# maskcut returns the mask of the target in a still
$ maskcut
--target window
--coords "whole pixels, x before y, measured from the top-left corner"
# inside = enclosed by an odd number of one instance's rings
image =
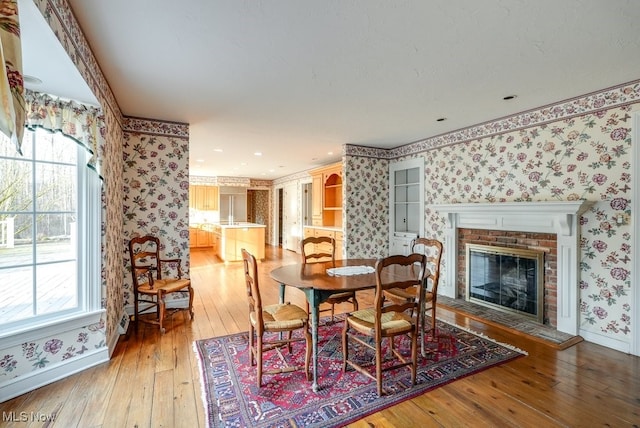
[[[81,145],[59,133],[50,133],[43,130],[25,131],[22,148],[23,156],[14,153],[15,149],[7,140],[0,142],[0,330],[3,336],[37,326],[50,324],[99,309],[100,270],[99,253],[100,223],[99,198],[100,186],[97,174],[86,166],[87,152]]]

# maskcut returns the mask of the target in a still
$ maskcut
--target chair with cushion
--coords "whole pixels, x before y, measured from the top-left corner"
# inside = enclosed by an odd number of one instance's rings
[[[412,241],[411,247],[413,252],[427,255],[427,264],[423,287],[424,291],[423,310],[431,310],[431,332],[435,335],[436,324],[437,290],[439,281],[441,260],[443,251],[443,243],[435,239],[423,238],[417,238]],[[410,299],[417,300],[420,290],[418,287],[404,290],[389,290],[385,293],[387,297],[396,300],[405,300]],[[425,317],[422,317],[422,331],[424,331]]]
[[[131,238],[129,245],[129,251],[133,284],[135,322],[137,327],[139,321],[147,322],[159,325],[160,331],[163,335],[165,331],[164,321],[170,316],[179,311],[187,311],[193,320],[193,291],[190,280],[186,278],[182,278],[181,259],[162,259],[160,255],[161,246],[158,238],[150,235]],[[166,310],[166,296],[173,293],[188,294],[188,306]],[[152,319],[140,316],[150,313],[155,310],[156,316]],[[177,278],[167,277],[172,271],[176,272]],[[141,310],[140,305],[144,306]]]
[[[412,385],[415,385],[417,368],[417,341],[422,313],[419,309],[422,303],[421,299],[414,300],[392,301],[384,298],[385,290],[393,289],[404,290],[413,287],[418,287],[422,284],[426,267],[426,257],[421,254],[393,255],[376,261],[376,287],[373,307],[353,312],[347,315],[342,333],[343,357],[343,371],[349,366],[377,381],[377,391],[379,396],[383,394],[382,381],[382,373],[391,370],[406,366],[410,368]],[[375,350],[375,376],[363,365],[349,358],[349,343],[350,339],[362,346]],[[409,337],[410,343],[410,356],[403,355],[402,350],[396,347],[394,343],[395,337],[404,335]],[[382,347],[384,338],[388,340],[390,355],[395,360],[383,361]],[[373,345],[366,339],[373,338]]]
[[[303,264],[326,261],[331,261],[335,263],[335,239],[327,236],[320,236],[318,237],[308,237],[303,240],[301,246],[302,260]],[[333,323],[335,309],[335,305],[341,303],[348,302],[352,303],[354,311],[358,310],[358,303],[356,299],[355,292],[333,293],[324,303],[331,305],[330,309],[331,315],[331,320]]]
[[[293,342],[305,341],[306,345],[304,370],[307,380],[310,380],[309,364],[312,350],[307,311],[296,305],[286,303],[263,306],[260,292],[258,272],[258,268],[255,257],[244,249],[242,249],[244,271],[249,307],[250,335],[250,359],[251,365],[257,364],[257,386],[261,388],[263,374],[270,374],[285,373],[302,369],[298,366],[289,365],[280,349],[286,346],[291,355]],[[263,353],[275,349],[284,365],[274,370],[263,371]],[[292,332],[300,329],[303,333],[303,337],[293,337]]]

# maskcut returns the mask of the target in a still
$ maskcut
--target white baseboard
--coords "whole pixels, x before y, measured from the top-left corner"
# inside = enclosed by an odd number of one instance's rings
[[[120,333],[118,330],[118,334],[113,334],[111,338],[109,340],[107,344],[108,350],[109,358],[112,356],[118,341],[120,337],[123,333]]]
[[[621,352],[629,354],[631,350],[630,344],[629,342],[625,342],[600,335],[599,334],[587,331],[581,329],[578,334],[586,341],[590,342],[610,348]]]
[[[69,360],[65,360],[34,372],[17,377],[4,382],[0,383],[0,402],[6,401],[45,385],[52,383],[99,364],[109,361],[109,351],[106,346],[91,351],[76,357]]]

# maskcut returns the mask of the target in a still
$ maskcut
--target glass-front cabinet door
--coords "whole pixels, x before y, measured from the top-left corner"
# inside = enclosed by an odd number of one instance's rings
[[[390,178],[390,254],[409,254],[411,240],[424,234],[424,162],[423,157],[389,164]]]

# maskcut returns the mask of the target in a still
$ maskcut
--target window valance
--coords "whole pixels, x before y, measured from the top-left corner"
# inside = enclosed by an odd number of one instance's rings
[[[104,116],[101,109],[93,106],[85,105],[75,101],[52,97],[51,95],[34,92],[27,89],[25,93],[26,115],[26,127],[30,129],[42,128],[52,132],[60,132],[84,146],[92,155],[87,165],[100,173],[101,155],[101,149],[104,145],[105,125]]]

